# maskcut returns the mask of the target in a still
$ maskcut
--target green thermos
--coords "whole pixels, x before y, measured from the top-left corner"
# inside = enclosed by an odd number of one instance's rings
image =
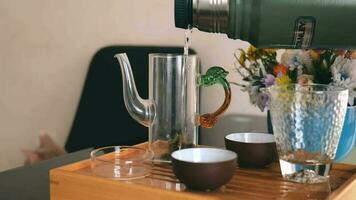
[[[247,41],[253,45],[260,48],[298,48],[341,49],[356,49],[356,0],[175,0],[175,26],[186,29],[190,26],[206,32],[217,33],[225,33],[229,38]]]

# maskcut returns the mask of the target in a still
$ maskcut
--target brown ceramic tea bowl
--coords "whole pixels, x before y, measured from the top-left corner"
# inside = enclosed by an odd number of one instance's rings
[[[233,133],[225,136],[225,143],[226,149],[233,151],[238,154],[238,163],[239,167],[254,168],[263,168],[270,164],[278,159],[278,155],[275,141],[274,136],[270,134],[260,133]]]
[[[216,189],[227,183],[233,176],[236,165],[236,160],[237,156],[234,152],[222,149],[214,148],[190,148],[176,151],[171,154],[172,160],[173,171],[177,178],[189,188],[196,190],[203,190],[207,191]]]

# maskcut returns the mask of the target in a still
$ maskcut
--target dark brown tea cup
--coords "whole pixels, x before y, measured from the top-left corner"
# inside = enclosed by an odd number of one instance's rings
[[[275,161],[277,161],[278,157],[275,140],[273,135],[269,134],[261,133],[233,133],[225,136],[225,143],[226,149],[233,151],[238,154],[238,163],[239,167],[252,168],[263,168]]]
[[[236,153],[227,150],[215,148],[190,148],[176,151],[171,154],[173,170],[176,177],[190,189],[197,190],[202,190],[209,191],[214,190],[220,187],[228,182],[233,176],[236,165]]]

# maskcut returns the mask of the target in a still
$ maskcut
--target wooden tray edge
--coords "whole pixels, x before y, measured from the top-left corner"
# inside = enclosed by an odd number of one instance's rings
[[[330,196],[326,199],[329,200],[354,200],[356,197],[356,174],[355,174],[351,177],[344,183],[338,188],[330,194]]]
[[[72,172],[57,168],[50,171],[50,200],[65,199],[75,200],[84,199],[88,199],[90,194],[84,192],[79,195],[74,192],[78,189],[70,186],[77,186],[79,185],[87,189],[87,191],[91,191],[90,189],[97,189],[98,184],[104,185],[109,187],[103,193],[103,199],[110,199],[113,195],[117,195],[118,193],[125,194],[125,198],[121,199],[142,200],[143,195],[145,200],[168,199],[172,197],[177,200],[199,200],[203,199],[212,200],[219,200],[218,196],[210,196],[202,193],[196,192],[188,192],[182,193],[180,192],[169,190],[162,190],[161,188],[157,188],[144,185],[134,184],[129,184],[125,182],[106,179],[101,178],[97,177],[88,176],[81,174],[76,174]],[[66,190],[66,194],[62,194],[59,194],[61,190],[61,185],[65,185]],[[74,196],[67,198],[67,194],[70,194]],[[72,191],[67,191],[69,187]],[[96,185],[91,184],[96,182]],[[74,180],[73,177],[77,177]],[[106,197],[111,196],[110,198]]]

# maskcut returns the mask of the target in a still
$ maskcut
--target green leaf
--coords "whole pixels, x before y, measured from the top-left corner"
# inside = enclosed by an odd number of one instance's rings
[[[213,85],[220,81],[222,80],[220,79],[225,79],[229,72],[225,70],[221,67],[217,66],[212,66],[214,67],[209,68],[205,75],[202,75],[200,79],[201,84],[204,85]]]

